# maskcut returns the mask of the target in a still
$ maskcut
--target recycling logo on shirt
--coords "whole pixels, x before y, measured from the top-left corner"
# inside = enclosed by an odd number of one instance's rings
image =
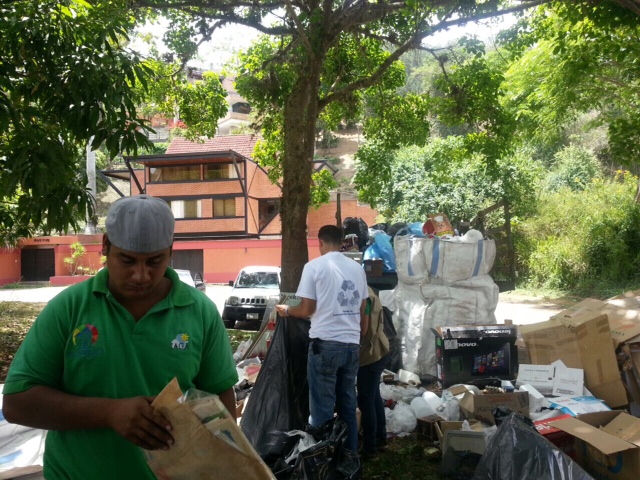
[[[341,286],[341,290],[337,293],[337,300],[341,307],[346,307],[350,306],[352,307],[360,305],[360,297],[359,293],[356,289],[355,283],[349,280],[344,280]]]

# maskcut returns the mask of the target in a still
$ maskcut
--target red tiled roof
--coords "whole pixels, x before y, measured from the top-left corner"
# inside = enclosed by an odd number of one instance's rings
[[[217,136],[211,139],[207,139],[202,143],[195,142],[179,137],[173,139],[165,154],[179,154],[203,152],[218,152],[231,150],[248,158],[252,158],[253,149],[259,137],[253,134],[244,134],[242,135],[223,135]]]

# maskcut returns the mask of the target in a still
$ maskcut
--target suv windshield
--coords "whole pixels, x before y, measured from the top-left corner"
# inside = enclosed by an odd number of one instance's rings
[[[254,272],[250,273],[246,272],[242,272],[239,277],[236,283],[236,288],[279,288],[277,273],[269,272]]]

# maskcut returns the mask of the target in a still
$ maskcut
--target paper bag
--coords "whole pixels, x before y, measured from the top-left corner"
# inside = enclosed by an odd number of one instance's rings
[[[184,397],[175,377],[155,399],[152,406],[160,411],[171,423],[174,443],[168,450],[144,450],[150,468],[160,480],[191,480],[224,478],[228,480],[274,480],[274,476],[255,451],[217,396],[189,390],[184,403],[179,401]]]

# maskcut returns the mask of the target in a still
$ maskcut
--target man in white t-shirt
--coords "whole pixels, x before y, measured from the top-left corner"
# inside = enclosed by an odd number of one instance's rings
[[[310,425],[317,428],[334,416],[334,409],[347,426],[347,439],[345,446],[355,457],[358,445],[358,436],[356,418],[356,393],[355,389],[359,360],[360,337],[367,331],[367,318],[364,314],[368,294],[366,276],[361,266],[355,261],[340,253],[342,242],[342,232],[337,226],[325,225],[318,232],[320,256],[305,265],[296,295],[302,300],[298,306],[277,305],[276,309],[281,316],[303,318],[311,317],[310,340],[307,371],[310,394]]]

